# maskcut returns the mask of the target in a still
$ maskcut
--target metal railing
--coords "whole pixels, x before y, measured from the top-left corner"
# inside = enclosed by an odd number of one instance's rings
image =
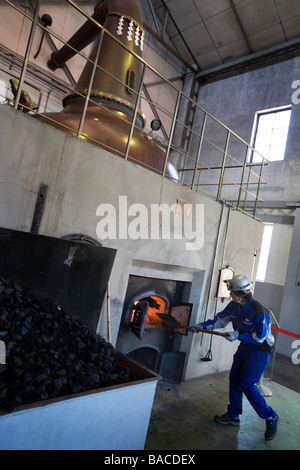
[[[82,133],[83,124],[89,102],[102,108],[101,103],[94,101],[91,92],[94,74],[97,67],[97,58],[101,51],[102,37],[107,34],[122,47],[141,62],[143,71],[138,90],[130,90],[136,97],[124,158],[128,159],[133,134],[135,127],[138,110],[147,104],[159,117],[162,122],[164,130],[163,137],[150,131],[145,130],[145,136],[165,151],[164,162],[160,174],[164,177],[169,177],[166,173],[167,165],[170,160],[177,168],[179,178],[171,178],[177,182],[218,201],[225,200],[238,210],[256,218],[258,202],[263,201],[260,196],[261,185],[266,184],[266,180],[262,176],[264,166],[269,164],[268,160],[234,132],[222,123],[181,90],[165,78],[138,55],[133,52],[71,0],[65,0],[65,3],[77,10],[80,15],[93,22],[101,31],[97,54],[95,61],[91,61],[84,53],[76,51],[83,58],[93,64],[93,71],[86,95],[82,94],[71,85],[65,82],[46,69],[38,66],[31,60],[33,40],[38,27],[64,45],[68,43],[50,29],[45,27],[39,19],[41,0],[36,0],[34,14],[31,16],[9,0],[3,1],[15,10],[16,14],[20,14],[31,21],[31,28],[24,57],[4,45],[0,45],[0,53],[13,58],[14,62],[18,64],[20,71],[18,89],[16,95],[10,99],[15,109],[19,109],[23,88],[30,81],[29,76],[38,76],[40,80],[48,83],[67,93],[72,92],[83,98],[85,102],[79,126],[76,133],[77,138],[86,138]],[[149,99],[149,94],[144,92],[145,78],[148,73],[154,74],[157,79],[171,90],[173,109],[168,109],[160,104]],[[180,118],[189,101],[196,111],[193,127],[185,124],[185,118]],[[189,150],[182,149],[178,143],[184,131],[189,137]],[[261,163],[249,164],[249,155],[254,152],[261,158]],[[40,114],[40,109],[34,110],[22,103],[23,108],[31,113]],[[75,133],[73,129],[64,126],[66,130]],[[107,150],[114,152],[114,148],[107,146]],[[150,170],[158,170],[148,165]]]

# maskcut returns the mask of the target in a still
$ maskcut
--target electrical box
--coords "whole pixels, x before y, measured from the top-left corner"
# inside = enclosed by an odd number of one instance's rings
[[[230,267],[227,267],[220,270],[219,283],[217,293],[217,297],[223,299],[230,298],[230,292],[227,288],[227,285],[225,281],[227,281],[233,278],[234,274],[234,270]]]

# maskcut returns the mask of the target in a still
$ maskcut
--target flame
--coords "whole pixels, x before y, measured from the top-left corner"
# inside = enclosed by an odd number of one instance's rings
[[[158,313],[166,313],[167,311],[167,305],[168,305],[166,301],[159,297],[153,296],[150,297],[155,300],[159,306],[159,310],[155,308],[149,306],[147,318],[145,328],[160,328],[164,327],[163,321],[156,315],[156,311]],[[137,305],[140,301],[141,300],[137,300],[133,305]],[[133,312],[131,320],[132,321],[133,321],[134,315],[134,310]]]

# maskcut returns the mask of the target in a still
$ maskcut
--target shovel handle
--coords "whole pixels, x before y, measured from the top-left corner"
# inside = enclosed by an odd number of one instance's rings
[[[223,337],[225,337],[225,335],[223,333],[215,331],[204,329],[200,328],[196,326],[194,326],[195,330],[199,333],[200,332],[209,334],[216,335]],[[191,328],[190,326],[189,328]]]

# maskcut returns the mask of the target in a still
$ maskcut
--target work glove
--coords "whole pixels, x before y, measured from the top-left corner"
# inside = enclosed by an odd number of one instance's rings
[[[189,331],[193,333],[197,333],[196,327],[197,326],[196,325],[192,325],[194,326],[188,327],[188,331]],[[200,327],[200,323],[199,325],[197,325],[198,326]]]
[[[213,328],[213,325],[209,325],[205,326],[205,324],[200,323],[198,324],[193,325],[187,329],[189,330],[187,331],[191,331],[193,333],[198,333],[196,329],[196,327],[203,329],[210,330],[214,329]]]
[[[238,339],[239,335],[239,332],[237,331],[234,331],[230,332],[225,332],[224,335],[225,339],[231,342],[232,342]]]

